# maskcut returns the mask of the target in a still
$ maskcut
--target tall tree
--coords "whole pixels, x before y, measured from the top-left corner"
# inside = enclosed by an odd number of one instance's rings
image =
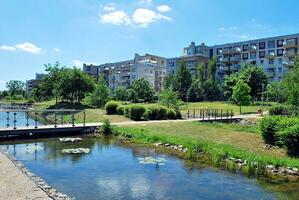
[[[185,101],[187,100],[187,94],[188,90],[190,87],[192,83],[192,79],[190,71],[188,70],[185,62],[184,61],[180,61],[179,66],[178,72],[176,76],[177,78],[178,88],[175,89],[178,91],[178,92],[181,99]]]
[[[132,84],[130,88],[130,99],[131,101],[136,103],[139,102],[149,102],[153,101],[155,92],[153,88],[147,80],[143,78],[136,80],[132,83]]]
[[[103,77],[99,77],[98,82],[95,87],[94,91],[87,95],[86,100],[85,98],[86,103],[94,107],[104,107],[104,106],[107,102],[109,98],[109,95],[110,91],[107,83],[104,79]]]
[[[6,87],[10,95],[11,96],[20,95],[24,96],[25,87],[25,83],[21,81],[17,80],[12,80],[6,83]]]
[[[280,82],[271,82],[271,83],[267,85],[267,87],[266,92],[268,97],[270,101],[278,102],[279,103],[283,103],[287,101],[287,95],[284,87],[282,83]]]
[[[236,104],[240,106],[240,115],[242,112],[241,106],[242,106],[250,104],[251,99],[250,92],[250,88],[243,80],[239,80],[235,86],[234,86],[233,90],[232,99]]]
[[[170,89],[166,89],[164,90],[160,93],[160,97],[159,100],[161,104],[169,108],[171,108],[178,109],[179,105],[179,98],[177,92],[174,91]]]
[[[121,86],[117,88],[116,87],[115,94],[115,99],[121,101],[127,101],[129,97],[129,93],[128,89],[124,88],[126,87]]]
[[[288,103],[292,105],[294,108],[298,109],[299,107],[299,60],[298,56],[295,60],[295,64],[294,65],[284,77],[283,80],[283,85],[285,89],[287,95],[288,101]]]

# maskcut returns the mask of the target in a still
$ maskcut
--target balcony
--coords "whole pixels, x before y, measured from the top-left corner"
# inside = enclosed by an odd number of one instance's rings
[[[232,48],[230,52],[232,53],[230,54],[240,54],[242,50],[240,49],[242,48],[236,47],[234,48]]]
[[[233,62],[240,62],[241,58],[239,57],[231,57],[230,61]]]
[[[241,69],[241,65],[239,64],[234,64],[231,66],[231,70],[235,71],[239,71]]]
[[[267,74],[269,78],[274,78],[275,76],[275,71],[271,71],[273,70],[269,71],[268,70]]]
[[[290,67],[294,66],[294,61],[292,60],[285,60],[284,62],[283,60],[283,65],[286,67]]]
[[[229,49],[223,49],[222,52],[223,55],[226,55],[231,54],[231,50]]]
[[[275,52],[270,52],[266,53],[266,56],[265,57],[269,59],[275,58],[276,55]]]
[[[225,57],[220,60],[224,63],[226,63],[230,62],[230,58],[229,57]]]
[[[275,69],[275,65],[274,64],[270,64],[269,63],[268,68],[272,70]]]
[[[284,42],[283,44],[285,48],[297,47],[295,46],[297,46],[297,42],[296,39],[293,39],[285,41]]]
[[[248,51],[253,52],[257,51],[257,46],[253,45],[252,45],[248,47]]]
[[[287,57],[294,57],[298,54],[294,51],[284,51],[284,56]]]

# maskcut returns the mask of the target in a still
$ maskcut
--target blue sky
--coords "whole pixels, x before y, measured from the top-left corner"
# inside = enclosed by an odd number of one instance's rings
[[[34,78],[36,72],[44,72],[43,64],[58,61],[67,66],[79,65],[83,62],[100,64],[101,63],[132,59],[135,53],[143,54],[149,53],[167,57],[175,57],[181,55],[183,47],[188,45],[192,41],[199,43],[204,42],[209,45],[286,34],[299,33],[298,0],[286,0],[282,1],[266,0],[252,0],[248,1],[238,0],[113,0],[109,1],[99,0],[0,0],[0,90],[4,89],[6,81],[13,79],[24,80]]]

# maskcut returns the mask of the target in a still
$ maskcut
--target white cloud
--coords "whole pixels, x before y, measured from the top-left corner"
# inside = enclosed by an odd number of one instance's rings
[[[113,3],[106,4],[103,8],[104,11],[110,11],[108,12],[115,11],[116,10],[115,5],[115,3],[111,2]]]
[[[138,26],[142,27],[146,27],[150,24],[156,21],[164,20],[169,21],[171,20],[171,18],[155,12],[153,10],[141,8],[139,8],[135,10],[133,14],[132,19]]]
[[[152,4],[152,0],[139,0],[139,5],[144,6],[151,6]]]
[[[99,65],[97,63],[93,62],[87,62],[76,59],[72,60],[72,62],[73,66],[77,67],[81,67],[84,65],[82,64],[92,65],[90,64],[95,65]]]
[[[131,24],[131,20],[129,16],[123,11],[113,11],[115,12],[110,12],[103,15],[100,15],[101,21],[103,23],[111,24],[116,25],[127,25]]]
[[[12,46],[2,45],[1,47],[0,45],[0,50],[7,51],[15,51],[16,49],[16,48]]]
[[[167,5],[160,5],[162,6],[158,6],[157,9],[159,12],[169,12],[171,9],[171,7]]]
[[[40,54],[42,50],[42,49],[38,47],[34,44],[27,42],[21,44],[15,45],[15,49],[16,48],[22,51],[35,54]]]
[[[59,52],[62,51],[58,48],[54,48],[53,51],[55,52]]]

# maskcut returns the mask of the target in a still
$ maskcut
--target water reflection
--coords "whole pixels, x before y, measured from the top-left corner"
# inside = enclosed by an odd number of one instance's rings
[[[155,150],[138,146],[125,145],[112,138],[84,138],[84,140],[72,143],[62,143],[56,138],[46,139],[27,141],[3,143],[0,147],[6,149],[18,159],[22,161],[29,169],[46,180],[53,186],[59,190],[77,199],[188,199],[296,199],[299,195],[299,183],[270,183],[262,179],[259,180],[251,179],[212,167],[205,161],[193,162],[179,159],[176,157],[157,152]],[[74,155],[61,153],[62,149],[69,148],[90,148],[91,150],[89,154]],[[159,161],[165,165],[153,164]]]

